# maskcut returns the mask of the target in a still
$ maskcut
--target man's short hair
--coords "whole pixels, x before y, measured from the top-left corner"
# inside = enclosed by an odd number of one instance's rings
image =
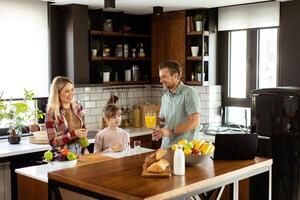
[[[171,76],[172,75],[176,73],[180,74],[179,75],[180,78],[182,72],[182,68],[179,62],[175,60],[168,60],[160,64],[159,65],[159,70],[166,68],[168,68],[170,72]]]

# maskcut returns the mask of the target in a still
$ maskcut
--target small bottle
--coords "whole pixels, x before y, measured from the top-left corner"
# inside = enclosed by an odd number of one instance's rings
[[[191,75],[191,81],[195,81],[195,77],[193,72]]]
[[[173,162],[174,174],[175,175],[184,175],[185,173],[185,157],[184,153],[182,149],[182,145],[178,145],[178,148],[175,150]]]
[[[141,43],[140,46],[139,53],[139,57],[145,57],[144,46],[143,48],[143,43]]]

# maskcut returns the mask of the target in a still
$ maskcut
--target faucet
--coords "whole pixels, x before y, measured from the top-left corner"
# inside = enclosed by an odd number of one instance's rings
[[[241,125],[232,123],[231,122],[227,122],[226,125],[229,129],[234,130],[234,128],[239,127],[237,129],[243,133],[248,133],[248,129],[247,126],[243,127]]]

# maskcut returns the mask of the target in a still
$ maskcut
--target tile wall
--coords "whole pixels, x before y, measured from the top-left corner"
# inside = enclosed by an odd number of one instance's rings
[[[117,106],[125,108],[126,107],[132,108],[132,106],[136,104],[153,103],[160,103],[161,97],[165,92],[161,85],[135,85],[133,86],[122,86],[80,87],[76,87],[76,99],[84,106],[86,115],[85,119],[88,130],[98,130],[101,126],[101,120],[103,116],[103,110],[106,104],[109,100],[112,94],[118,97]],[[201,114],[201,123],[214,123],[214,125],[222,124],[221,123],[220,109],[221,105],[221,86],[193,86],[198,92],[200,98]]]

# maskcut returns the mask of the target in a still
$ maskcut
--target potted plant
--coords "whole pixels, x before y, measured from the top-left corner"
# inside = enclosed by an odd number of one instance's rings
[[[202,71],[203,69],[202,68],[202,64],[197,64],[199,65],[196,65],[194,69],[195,71],[196,81],[197,81],[201,82],[202,80],[202,72],[203,74],[203,80],[205,75],[206,74]]]
[[[30,106],[34,104],[33,99],[34,95],[33,91],[24,89],[24,96],[23,100],[19,101],[15,101],[9,100],[10,101],[0,99],[0,120],[4,125],[8,126],[8,131],[9,135],[8,139],[9,143],[13,144],[17,144],[20,142],[22,131],[26,123],[32,123],[37,121],[37,119],[41,119],[44,117],[44,113],[41,112],[36,106],[36,105],[32,107]]]
[[[196,27],[196,31],[202,31],[203,22],[205,18],[204,17],[204,16],[200,14],[196,14],[194,17],[195,27]]]
[[[98,40],[93,40],[91,45],[92,51],[92,56],[95,57],[97,56],[98,52],[101,47],[101,42]]]

